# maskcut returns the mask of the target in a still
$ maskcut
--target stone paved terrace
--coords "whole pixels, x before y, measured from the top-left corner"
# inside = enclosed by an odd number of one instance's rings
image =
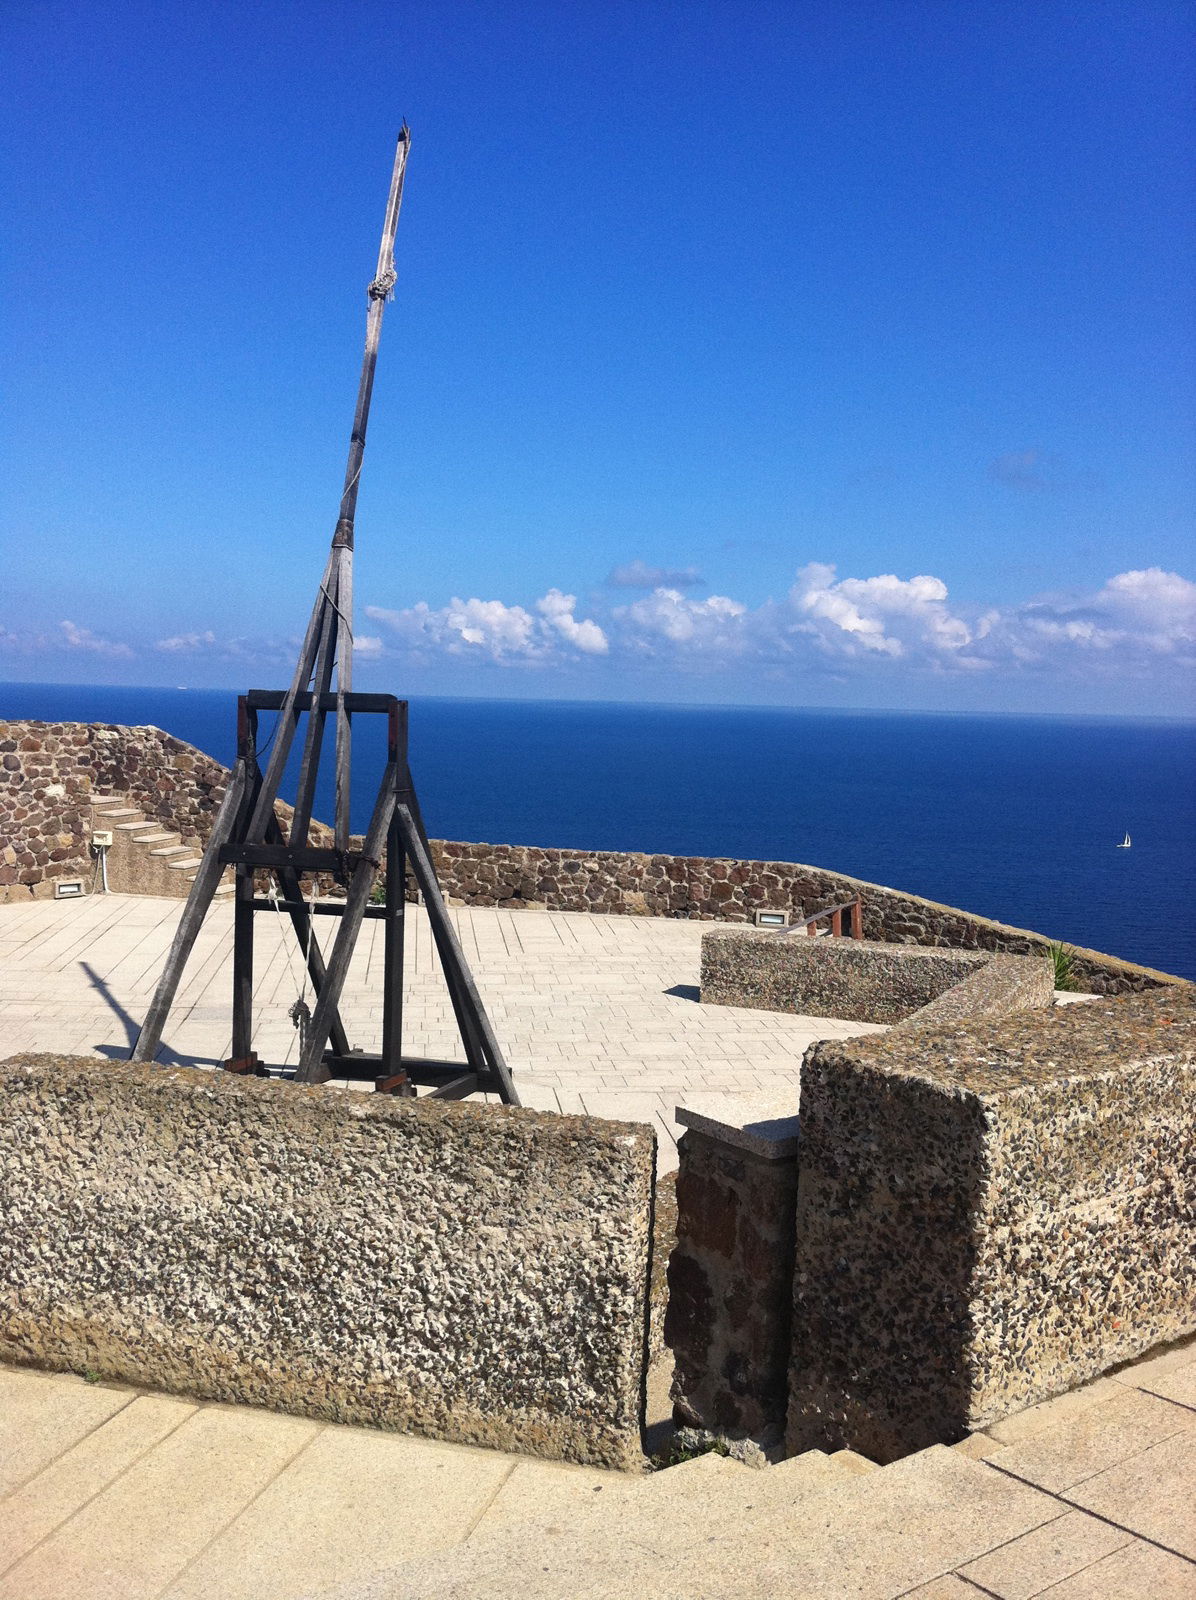
[[[649,1121],[659,1134],[661,1171],[676,1166],[674,1110],[679,1100],[699,1091],[792,1094],[795,1108],[802,1052],[815,1039],[878,1031],[868,1024],[697,1004],[700,942],[708,923],[644,917],[457,907],[451,915],[511,1066],[524,1104],[539,1109]],[[146,1010],[183,902],[138,896],[100,895],[77,901],[39,900],[0,908],[0,1034],[6,1055],[26,1050],[124,1055]],[[230,1053],[232,907],[214,906],[188,966],[159,1058],[212,1065]],[[268,1064],[295,1064],[297,1036],[288,1016],[302,968],[289,926],[259,914],[255,1049]],[[411,906],[408,919],[408,989],[405,999],[405,1048],[414,1054],[463,1057],[424,911]],[[365,922],[341,1007],[352,1042],[366,1049],[379,1048],[382,1006],[375,988],[382,952],[381,922]],[[317,930],[327,946],[335,930],[328,917]]]
[[[887,1467],[813,1453],[761,1471],[712,1455],[650,1477],[634,1477],[89,1382],[79,1378],[0,1367],[0,1600],[551,1600],[772,1600],[777,1594],[817,1600],[1191,1600],[1196,1594],[1196,1347],[1190,1342],[1004,1422],[950,1450],[940,1445]]]

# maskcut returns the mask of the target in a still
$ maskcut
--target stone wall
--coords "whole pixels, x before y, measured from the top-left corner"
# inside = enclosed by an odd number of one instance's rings
[[[526,846],[436,842],[433,850],[445,894],[470,905],[538,906],[552,909],[662,916],[751,923],[758,909],[784,910],[793,921],[861,896],[864,938],[881,942],[1026,955],[1049,952],[1048,937],[842,874],[796,863],[554,849]],[[1082,986],[1096,993],[1136,992],[1182,980],[1099,952],[1078,948],[1073,965]]]
[[[749,1440],[769,1452],[783,1440],[787,1408],[797,1175],[797,1119],[790,1104],[763,1105],[750,1097],[712,1094],[692,1097],[676,1113],[685,1130],[678,1147],[676,1242],[668,1263],[669,1297],[664,1337],[674,1356],[673,1415],[684,1427],[726,1439]]]
[[[52,894],[55,880],[66,877],[91,877],[89,796],[127,793],[147,816],[180,835],[184,845],[203,846],[228,779],[228,770],[201,752],[157,728],[78,723],[0,722],[0,901]]]
[[[433,855],[445,894],[456,903],[751,922],[759,909],[785,910],[793,919],[862,896],[864,937],[879,942],[1021,954],[1047,953],[1047,937],[841,874],[792,863],[433,841]],[[17,763],[0,789],[0,898],[52,892],[52,880],[89,866],[85,847],[79,855],[80,829],[87,830],[72,786],[99,793],[129,793],[140,807],[188,843],[203,844],[229,773],[210,757],[154,727],[0,722],[0,766],[12,755]],[[1081,985],[1095,993],[1137,992],[1180,980],[1093,950],[1076,950],[1074,968]],[[31,808],[21,796],[47,784],[64,784],[62,815],[42,806],[41,821],[16,815]],[[61,832],[69,843],[47,843]],[[55,862],[54,850],[69,852]]]
[[[1053,998],[1053,965],[1045,958],[940,950],[839,937],[812,938],[800,933],[783,937],[763,930],[738,929],[705,933],[701,942],[701,1002],[907,1027],[963,1020],[974,1015],[999,1015],[1051,1005]]]
[[[0,1358],[272,1409],[623,1469],[640,1466],[655,1140],[646,1126],[495,1107],[407,1100],[121,1062],[39,1056],[11,1058],[0,1074]]]
[[[1188,988],[967,1024],[818,1043],[803,1064],[788,1449],[851,1447],[881,1462],[978,1430],[1196,1328],[1196,993]]]
[[[85,724],[52,724],[0,722],[0,902],[51,892],[54,879],[91,875],[87,797],[91,787],[90,768],[91,728]]]

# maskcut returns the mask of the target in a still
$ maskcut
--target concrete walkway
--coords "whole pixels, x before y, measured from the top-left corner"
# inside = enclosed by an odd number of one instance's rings
[[[661,1171],[676,1165],[673,1112],[678,1100],[700,1090],[790,1095],[796,1108],[801,1056],[813,1039],[876,1031],[871,1025],[696,1004],[703,923],[668,919],[489,909],[455,909],[453,919],[525,1103],[535,1108],[651,1122],[661,1141]],[[0,1034],[6,1054],[27,1050],[124,1055],[147,1008],[183,904],[178,900],[102,894],[77,901],[38,901],[0,907]],[[232,908],[215,905],[196,944],[159,1058],[211,1065],[230,1054]],[[290,931],[259,915],[255,1050],[270,1064],[295,1065],[296,1033],[286,1014],[296,997],[302,969]],[[413,1053],[463,1058],[425,914],[412,906],[408,926],[409,977],[405,1005],[405,1045]],[[349,976],[342,1010],[353,1045],[380,1048],[381,1008],[377,987],[382,947],[381,923],[366,922]],[[336,931],[330,919],[317,919],[325,945]]]
[[[1032,1600],[1191,1600],[1196,1594],[1196,1348],[1189,1344],[1029,1411],[953,1449],[938,1447],[879,1470],[857,1457],[813,1453],[759,1472],[714,1455],[641,1479],[454,1446],[0,1367],[0,1600],[484,1600],[625,1600],[764,1600],[780,1594],[811,1600]]]

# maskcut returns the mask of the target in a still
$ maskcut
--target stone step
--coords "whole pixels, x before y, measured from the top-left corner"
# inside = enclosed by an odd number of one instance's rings
[[[487,1534],[484,1522],[469,1543],[332,1592],[341,1600],[464,1600],[483,1594],[518,1594],[521,1600],[566,1600],[583,1593],[591,1600],[620,1600],[632,1593],[679,1599],[732,1594],[739,1600],[773,1600],[776,1595],[802,1595],[804,1600],[842,1600],[846,1596],[884,1596],[905,1593],[1058,1516],[1057,1500],[941,1445],[867,1473],[812,1452],[775,1468],[731,1474],[710,1465],[688,1474],[690,1493],[662,1494],[656,1483],[684,1470],[672,1469],[611,1500],[605,1492],[570,1519],[551,1509]]]
[[[181,840],[178,834],[167,831],[160,830],[151,833],[138,835],[137,843],[144,845],[154,844],[161,845],[169,842],[173,845],[181,845]]]
[[[183,858],[170,860],[165,863],[171,871],[189,872],[193,875],[198,867],[202,864],[202,858],[193,854],[190,850],[184,847],[185,851]],[[152,852],[158,854],[162,852]]]
[[[151,849],[148,853],[152,856],[166,858],[180,853],[189,857],[193,854],[191,848],[180,843]]]
[[[149,828],[154,828],[158,826],[143,816],[139,819],[134,821],[125,821],[114,824],[115,831],[127,832],[136,837],[139,831]]]
[[[102,815],[106,821],[114,821],[119,818],[129,820],[144,820],[144,814],[136,808],[119,804],[102,808],[93,804],[93,814]]]

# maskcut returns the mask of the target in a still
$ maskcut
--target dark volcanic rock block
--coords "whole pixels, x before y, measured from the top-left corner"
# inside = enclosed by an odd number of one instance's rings
[[[699,1096],[703,1112],[680,1106],[676,1116],[688,1128],[679,1143],[680,1168],[677,1179],[677,1241],[668,1266],[670,1293],[664,1338],[674,1354],[673,1414],[689,1427],[732,1438],[749,1438],[767,1449],[783,1438],[787,1403],[797,1163],[797,1118],[788,1114],[756,1122],[752,1100],[741,1114],[734,1105],[745,1096]]]
[[[881,1462],[974,1431],[1196,1328],[1196,988],[1187,988],[952,1027],[896,1030],[884,1036],[819,1043],[806,1057],[801,1092],[802,1139],[797,1214],[788,1449],[849,1446]]]
[[[0,1358],[317,1417],[625,1469],[639,1467],[655,1138],[647,1127],[506,1108],[402,1100],[210,1073],[37,1055],[0,1065]]]

